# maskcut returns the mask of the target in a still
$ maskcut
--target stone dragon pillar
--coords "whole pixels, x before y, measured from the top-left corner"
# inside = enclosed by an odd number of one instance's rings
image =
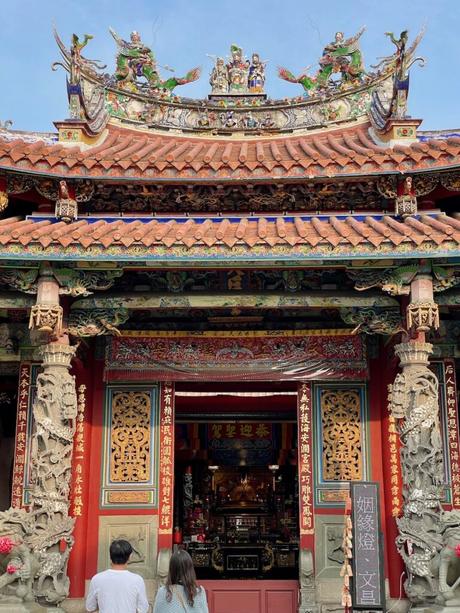
[[[411,283],[410,303],[407,309],[409,340],[395,346],[395,352],[400,361],[402,372],[397,375],[393,384],[389,386],[389,410],[396,420],[401,444],[401,460],[403,487],[403,514],[397,521],[399,534],[396,540],[396,545],[406,567],[405,591],[412,605],[426,605],[438,600],[439,589],[437,567],[442,546],[442,527],[441,487],[444,481],[442,442],[440,424],[437,376],[429,369],[429,360],[433,347],[425,341],[425,334],[431,328],[437,328],[439,324],[438,308],[433,298],[433,282],[429,275],[418,275]]]
[[[69,590],[69,580],[67,576],[67,563],[73,543],[72,533],[75,519],[69,516],[71,464],[77,412],[77,400],[74,376],[70,375],[69,370],[71,361],[76,349],[64,343],[51,342],[41,349],[43,370],[37,377],[36,397],[33,406],[33,414],[36,430],[32,439],[32,487],[30,512],[34,525],[34,533],[28,537],[28,543],[40,562],[40,569],[34,588],[34,594],[39,602],[57,604],[67,597]]]
[[[73,543],[74,518],[69,516],[71,466],[74,434],[76,427],[77,403],[75,379],[69,372],[71,361],[76,349],[70,346],[68,336],[62,333],[62,309],[59,304],[59,286],[47,268],[38,280],[37,304],[32,310],[30,327],[39,334],[42,345],[38,351],[42,361],[42,370],[36,378],[36,393],[33,405],[34,428],[31,444],[31,480],[32,486],[29,510],[12,508],[0,514],[0,607],[9,611],[23,611],[22,602],[35,601],[48,608],[56,610],[69,593],[69,580],[67,576],[67,563]]]

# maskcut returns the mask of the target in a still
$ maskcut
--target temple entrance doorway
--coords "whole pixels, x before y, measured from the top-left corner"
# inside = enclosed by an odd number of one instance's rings
[[[274,613],[278,611],[294,612],[297,606],[299,541],[296,403],[298,390],[295,384],[275,383],[227,384],[176,384],[174,543],[188,550],[193,559],[199,581],[207,589],[211,613],[228,613],[238,610],[242,613]]]

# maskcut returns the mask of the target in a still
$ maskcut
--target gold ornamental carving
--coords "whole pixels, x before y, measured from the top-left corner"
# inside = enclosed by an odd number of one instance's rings
[[[439,317],[439,310],[438,305],[434,302],[424,302],[422,303],[410,303],[407,308],[407,323],[408,329],[413,328],[420,332],[428,332],[431,328],[438,329],[440,324]]]
[[[344,490],[327,490],[323,491],[321,497],[323,502],[345,502],[350,495],[348,489]]]
[[[62,330],[63,311],[62,307],[57,304],[35,304],[31,309],[29,324],[29,329],[31,329],[50,334],[52,333],[59,337]]]
[[[151,464],[151,394],[145,391],[126,391],[114,393],[112,399],[110,480],[114,483],[140,483],[149,481],[151,474],[150,468]]]
[[[322,461],[323,459],[322,474],[323,479],[327,481],[341,481],[360,480],[362,476],[362,464],[361,417],[360,412],[361,404],[359,391],[351,389],[332,389],[321,391],[321,411],[323,442]]]
[[[108,502],[112,504],[148,504],[150,501],[150,491],[112,491],[108,493]]]

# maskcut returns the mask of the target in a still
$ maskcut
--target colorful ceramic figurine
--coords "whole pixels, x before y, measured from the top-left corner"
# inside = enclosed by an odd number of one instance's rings
[[[252,93],[262,93],[264,89],[265,79],[265,68],[266,62],[262,62],[258,53],[252,53],[252,59],[249,70],[248,85],[249,91]]]
[[[365,29],[361,28],[358,33],[352,37],[345,39],[343,32],[337,32],[334,41],[325,46],[322,56],[319,61],[320,67],[315,76],[308,75],[306,71],[296,78],[288,69],[280,67],[278,71],[279,76],[284,80],[295,83],[300,83],[304,88],[305,92],[310,94],[314,91],[338,86],[343,88],[355,84],[363,79],[365,73],[363,62],[362,54],[359,48],[359,40]],[[331,76],[340,72],[341,80],[335,83]]]
[[[227,68],[229,81],[229,91],[232,93],[243,93],[247,92],[248,76],[249,74],[250,62],[244,58],[242,49],[234,43],[231,47],[231,56],[230,60],[227,64]]]
[[[146,81],[149,87],[152,92],[171,92],[176,86],[188,83],[197,80],[201,72],[199,68],[191,69],[184,78],[172,77],[163,81],[158,71],[156,59],[152,50],[143,43],[138,32],[134,31],[131,34],[130,41],[128,42],[120,38],[114,30],[110,28],[110,31],[117,44],[118,49],[116,60],[117,66],[115,74],[115,78],[121,88],[136,92],[139,91],[139,79],[143,77]]]
[[[225,65],[223,58],[213,56],[215,64],[210,76],[210,82],[213,94],[234,94],[263,93],[265,81],[265,68],[266,62],[262,62],[258,53],[253,53],[250,61],[245,58],[242,48],[235,44],[230,46],[230,56],[228,61]]]
[[[224,61],[223,57],[217,57],[215,61],[215,65],[212,71],[210,78],[210,82],[212,89],[212,93],[227,93],[229,85],[227,68]]]

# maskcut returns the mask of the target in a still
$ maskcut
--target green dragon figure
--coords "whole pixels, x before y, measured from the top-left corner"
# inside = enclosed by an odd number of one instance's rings
[[[176,86],[185,84],[197,80],[201,73],[200,68],[195,68],[191,70],[183,77],[172,77],[163,81],[158,71],[156,59],[152,50],[143,43],[138,32],[134,31],[131,33],[130,42],[121,39],[111,27],[110,32],[115,40],[118,48],[116,61],[117,66],[115,74],[115,78],[120,88],[135,92],[139,91],[139,86],[138,79],[144,77],[151,91],[156,92],[164,92],[171,93]]]
[[[332,84],[332,75],[336,73],[341,73],[341,85],[360,83],[365,75],[362,54],[359,48],[359,40],[365,28],[361,28],[357,34],[350,38],[345,40],[343,32],[337,32],[334,41],[330,43],[324,48],[322,56],[318,63],[320,67],[314,77],[307,74],[307,70],[297,77],[291,72],[285,68],[279,67],[278,72],[280,78],[289,82],[302,84],[307,96],[317,90],[324,90]]]

